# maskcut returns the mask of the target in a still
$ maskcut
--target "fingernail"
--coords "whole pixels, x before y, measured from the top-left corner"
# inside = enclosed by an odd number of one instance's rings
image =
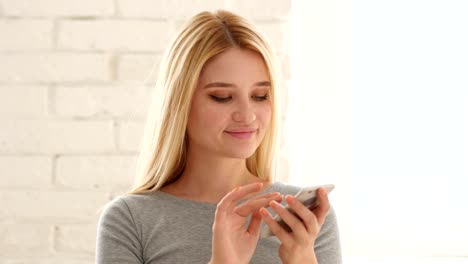
[[[260,210],[260,214],[264,216],[267,216],[268,214],[267,210],[266,209],[262,207]]]
[[[290,195],[288,195],[286,196],[286,200],[289,204],[293,204],[295,202],[294,198]]]
[[[324,188],[322,191],[324,197],[325,197],[329,194],[328,193]]]
[[[277,198],[281,198],[282,200],[283,196],[279,193],[276,193],[275,196]]]

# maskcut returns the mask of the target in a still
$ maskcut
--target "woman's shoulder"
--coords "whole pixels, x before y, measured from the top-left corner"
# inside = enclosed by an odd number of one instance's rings
[[[125,193],[117,196],[103,206],[100,211],[102,216],[120,216],[125,215],[132,216],[136,211],[137,213],[145,208],[157,208],[158,200],[154,198],[152,194],[131,194]]]

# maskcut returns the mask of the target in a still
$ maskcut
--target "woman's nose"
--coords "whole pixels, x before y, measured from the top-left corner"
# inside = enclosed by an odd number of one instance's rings
[[[256,115],[253,109],[247,106],[243,106],[235,111],[232,115],[234,121],[248,124],[256,120]]]

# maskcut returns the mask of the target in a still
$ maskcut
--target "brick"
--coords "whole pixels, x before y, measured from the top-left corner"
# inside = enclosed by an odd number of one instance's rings
[[[127,54],[123,55],[120,55],[119,58],[117,77],[118,81],[132,82],[143,83],[155,83],[157,79],[160,63],[162,56],[161,54]]]
[[[53,22],[48,20],[28,19],[23,19],[19,20],[13,19],[4,19],[0,21],[0,36],[3,36],[0,42],[0,51],[34,50],[52,49],[53,45]]]
[[[107,81],[111,79],[109,67],[110,63],[110,56],[103,54],[83,54],[61,53],[42,53],[40,54],[0,54],[0,73],[0,81],[9,82],[62,82],[85,81]]]
[[[48,102],[48,88],[45,86],[0,86],[0,117],[16,118],[20,118],[43,117],[47,116]]]
[[[136,156],[62,156],[57,159],[56,172],[57,185],[76,188],[94,188],[98,189],[129,188],[132,184],[135,177]]]
[[[269,20],[275,18],[279,19],[288,18],[291,10],[291,0],[257,0],[253,1],[249,0],[230,0],[231,6],[230,10],[250,20],[259,19],[264,19]]]
[[[0,228],[0,249],[0,256],[4,257],[21,255],[24,256],[46,256],[51,255],[51,236],[52,226],[45,224],[2,224]]]
[[[96,243],[96,237],[97,229],[96,225],[84,224],[80,225],[61,225],[57,227],[55,235],[55,243],[57,252],[61,253],[64,252],[72,252],[90,254],[94,255],[95,251]]]
[[[27,120],[4,120],[0,132],[0,153],[43,153],[47,154],[56,153],[71,153],[96,152],[107,153],[114,149],[113,125],[111,121],[75,121]]]
[[[163,21],[108,20],[64,20],[59,24],[58,43],[59,48],[77,50],[94,50],[145,51],[164,51],[169,40],[168,23]]]
[[[70,0],[43,0],[39,1],[21,0],[2,0],[4,15],[9,16],[19,16],[23,17],[32,16],[43,16],[47,17],[52,16],[108,16],[113,15],[115,11],[114,9],[113,0],[102,0],[98,1],[92,0],[82,0],[78,1]]]
[[[132,17],[165,18],[189,18],[200,12],[205,10],[212,11],[218,9],[222,9],[224,5],[223,1],[211,0],[192,0],[190,1],[180,0],[117,0],[117,4],[119,8],[120,15],[124,17]]]
[[[145,124],[142,122],[129,122],[121,121],[119,124],[119,130],[118,134],[119,136],[118,141],[118,145],[120,150],[139,152],[142,139],[143,139],[144,129]]]
[[[57,114],[61,116],[82,117],[123,117],[128,118],[143,117],[149,104],[149,92],[147,87],[136,86],[132,87],[128,86],[86,86],[82,87],[57,87],[55,90],[55,109]]]
[[[19,191],[5,190],[0,191],[0,199],[2,206],[0,209],[0,217],[5,218],[22,218],[33,219],[36,221],[63,221],[67,220],[80,221],[89,221],[90,218],[97,218],[100,209],[108,202],[108,194],[104,192],[92,191],[94,192],[74,191],[42,190],[38,191],[32,190],[23,190]]]
[[[29,187],[46,186],[51,184],[52,160],[50,157],[33,156],[0,156],[0,187]]]

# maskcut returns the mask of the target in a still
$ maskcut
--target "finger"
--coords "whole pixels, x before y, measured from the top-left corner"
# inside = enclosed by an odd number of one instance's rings
[[[310,233],[314,231],[315,225],[316,227],[315,223],[317,220],[314,214],[308,207],[303,204],[296,198],[290,195],[287,195],[286,200],[286,201],[291,209],[299,216],[305,226],[306,230]]]
[[[259,182],[255,183],[249,184],[248,185],[240,186],[234,189],[225,196],[222,199],[218,204],[218,209],[222,210],[227,209],[233,206],[239,200],[245,196],[251,193],[259,192],[262,189],[263,183]]]
[[[252,193],[255,193],[261,191],[263,184],[264,183],[258,182],[250,184],[249,184],[237,187],[232,193],[231,195],[231,199],[235,202],[239,201],[240,200],[244,197]]]
[[[251,198],[246,201],[249,201],[254,199],[265,198],[277,195],[282,195],[278,192],[271,192],[269,193],[262,194],[260,195],[254,196]]]
[[[242,216],[247,216],[251,213],[255,211],[256,211],[262,207],[264,207],[268,206],[270,201],[274,200],[281,203],[282,197],[280,193],[272,193],[267,195],[263,195],[257,198],[251,199],[246,202],[242,204],[237,206],[234,210],[234,212]]]
[[[258,210],[252,214],[252,216],[248,229],[247,228],[248,233],[249,233],[254,236],[258,236],[262,219],[262,218]]]
[[[269,227],[273,234],[278,237],[278,239],[284,243],[290,243],[292,239],[287,231],[282,227],[281,227],[279,223],[275,221],[271,215],[266,208],[262,207],[259,211],[262,217],[262,218]]]
[[[312,210],[316,217],[319,224],[319,225],[323,225],[324,222],[330,208],[330,203],[328,197],[328,193],[325,189],[321,188],[318,191],[318,207]]]
[[[295,235],[307,234],[307,231],[304,224],[301,219],[297,216],[296,216],[291,212],[278,203],[274,201],[271,201],[270,204],[271,207],[291,229]]]

